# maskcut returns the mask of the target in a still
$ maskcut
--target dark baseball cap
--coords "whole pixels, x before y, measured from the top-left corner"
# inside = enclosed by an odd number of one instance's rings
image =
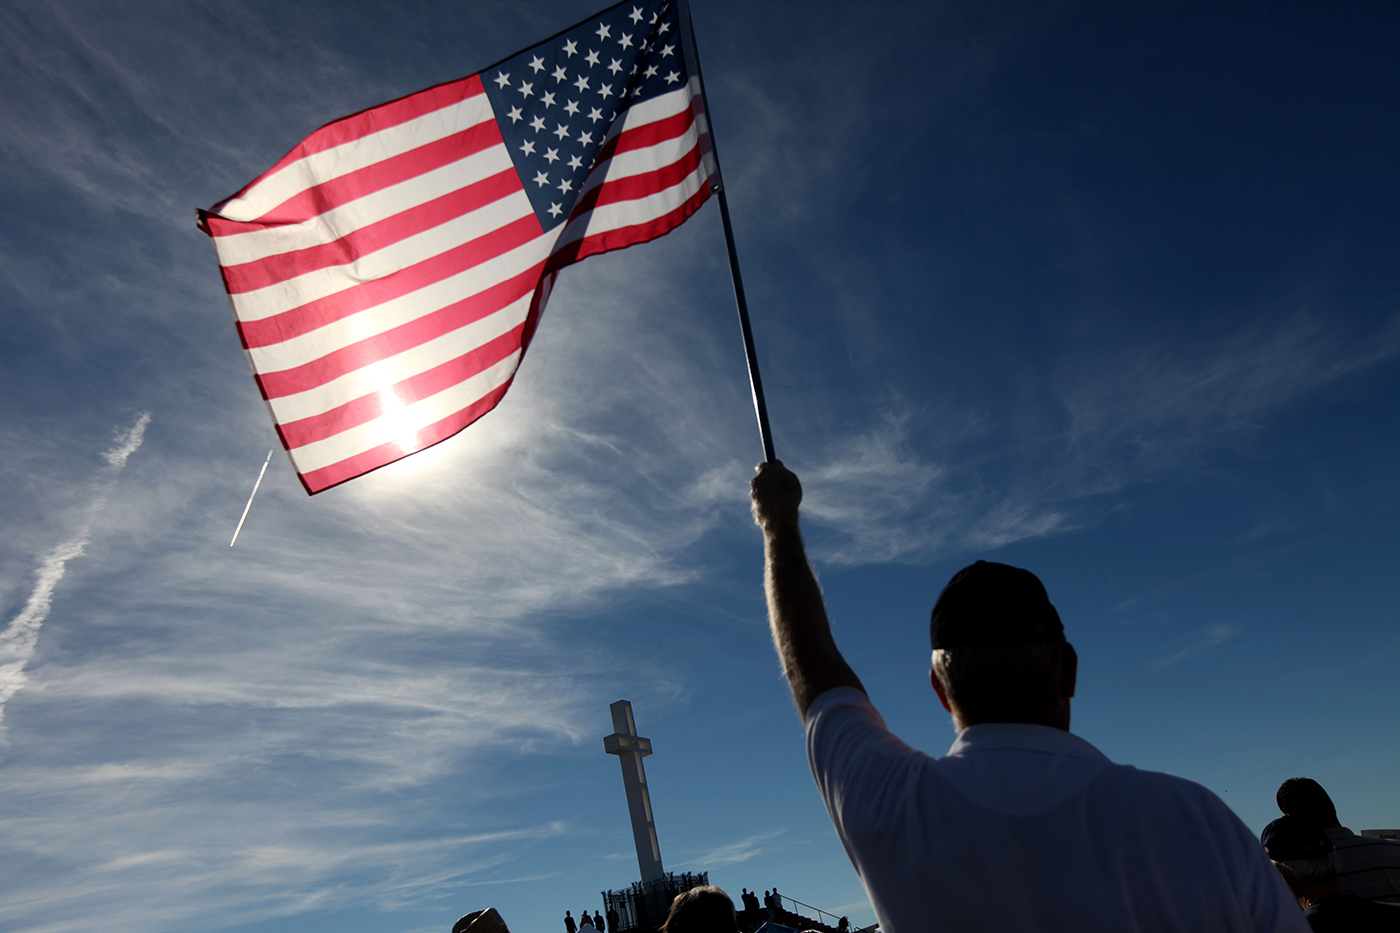
[[[1287,861],[1322,858],[1333,852],[1334,847],[1329,837],[1313,824],[1294,816],[1283,816],[1269,823],[1261,834],[1261,842],[1267,854],[1275,861]]]
[[[940,595],[932,610],[930,629],[932,647],[936,649],[983,643],[1064,640],[1063,625],[1042,584],[1030,571],[1003,564],[980,560],[955,574]]]

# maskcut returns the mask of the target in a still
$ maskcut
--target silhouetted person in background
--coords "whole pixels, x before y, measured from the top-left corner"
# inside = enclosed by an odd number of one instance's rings
[[[1320,828],[1296,816],[1284,816],[1270,823],[1261,834],[1261,843],[1305,911],[1305,915],[1314,933],[1397,933],[1400,929],[1400,906],[1386,905],[1344,892],[1338,882],[1338,858],[1330,839]]]
[[[1333,845],[1339,864],[1338,883],[1343,891],[1364,898],[1391,904],[1400,904],[1400,843],[1357,835],[1340,824],[1333,801],[1316,780],[1300,777],[1286,780],[1278,789],[1276,799],[1280,811],[1286,815],[1296,817],[1323,831]]]
[[[600,912],[595,909],[593,917],[593,925],[598,933],[603,933],[604,929],[604,920]]]
[[[581,912],[581,917],[579,921],[580,930],[585,926],[589,927],[591,930],[596,929],[593,925],[593,921],[586,909]]]
[[[930,683],[960,733],[946,757],[937,760],[911,748],[892,735],[834,642],[818,584],[806,555],[799,528],[800,482],[779,462],[763,463],[752,483],[753,510],[765,543],[765,586],[773,639],[806,730],[809,763],[838,835],[863,883],[884,933],[913,933],[926,930],[1091,931],[1308,931],[1296,902],[1248,828],[1210,791],[1184,779],[1113,764],[1089,743],[1069,733],[1071,699],[1075,693],[1078,658],[1042,585],[1029,571],[980,561],[955,575],[932,608]]]
[[[619,925],[619,916],[617,912],[614,908],[610,907],[607,916],[607,933],[617,933],[617,929]]]
[[[576,933],[576,921],[571,917],[570,912],[566,910],[566,914],[564,920],[564,924],[566,929],[566,933]]]

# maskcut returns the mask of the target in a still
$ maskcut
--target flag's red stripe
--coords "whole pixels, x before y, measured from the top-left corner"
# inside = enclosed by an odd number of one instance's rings
[[[524,322],[510,331],[474,348],[464,355],[378,391],[360,397],[322,414],[282,424],[283,439],[293,449],[318,441],[374,420],[384,414],[382,392],[391,392],[405,406],[424,399],[465,381],[505,359],[521,348]]]
[[[676,161],[650,172],[620,178],[614,181],[605,179],[603,183],[585,192],[581,197],[571,216],[578,217],[599,206],[642,198],[665,190],[678,184],[691,174],[700,163],[701,157],[698,147],[693,147]]]
[[[646,222],[618,228],[587,236],[562,248],[552,255],[548,262],[548,271],[555,271],[590,256],[645,242],[665,234],[686,220],[700,207],[710,194],[709,184],[703,184],[698,191],[677,207],[666,214]]]
[[[416,434],[415,450],[405,453],[398,442],[389,442],[325,467],[299,475],[308,493],[315,494],[434,445],[454,435],[487,413],[497,405],[513,381],[513,377],[473,404],[433,424],[420,429]]]
[[[485,93],[478,74],[457,79],[339,119],[318,129],[290,151],[271,168],[211,210],[216,213],[227,202],[243,196],[256,185],[293,163],[307,157],[394,127]]]
[[[224,267],[224,277],[230,294],[247,292],[279,283],[313,271],[356,261],[364,256],[459,217],[522,189],[514,168],[507,168],[497,174],[376,222],[352,230],[334,241],[270,256],[263,259]]]
[[[265,398],[272,399],[311,390],[365,366],[391,357],[481,319],[528,294],[537,286],[544,267],[543,262],[505,281],[397,327],[378,333],[295,368],[256,375]]]
[[[267,346],[310,333],[321,327],[415,291],[497,257],[538,237],[542,232],[537,218],[532,213],[471,241],[393,273],[260,320],[238,322],[237,326],[245,347],[252,348]]]

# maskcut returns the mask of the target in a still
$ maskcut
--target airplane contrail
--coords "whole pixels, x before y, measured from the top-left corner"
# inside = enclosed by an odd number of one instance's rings
[[[257,492],[264,475],[274,449],[270,449],[247,502],[234,533],[229,546],[233,547],[235,543],[250,509],[252,501]]]
[[[34,653],[40,628],[50,612],[53,592],[65,574],[67,562],[83,554],[94,521],[105,505],[106,495],[129,458],[141,445],[152,415],[144,411],[127,430],[119,433],[113,445],[100,455],[107,465],[109,475],[99,487],[82,523],[73,535],[53,548],[43,557],[36,572],[36,584],[23,608],[0,634],[0,729],[3,725],[5,703],[23,687],[27,679],[24,670]]]

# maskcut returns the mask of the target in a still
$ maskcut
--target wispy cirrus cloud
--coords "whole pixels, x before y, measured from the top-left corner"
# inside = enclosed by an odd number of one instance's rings
[[[108,467],[79,527],[73,534],[44,555],[35,574],[36,582],[23,608],[0,633],[0,730],[3,730],[5,705],[27,682],[26,667],[34,655],[41,627],[51,611],[54,591],[66,572],[68,562],[82,555],[88,543],[94,518],[105,507],[107,494],[129,458],[141,445],[152,415],[143,411],[127,430],[118,432],[113,445],[100,454]]]

